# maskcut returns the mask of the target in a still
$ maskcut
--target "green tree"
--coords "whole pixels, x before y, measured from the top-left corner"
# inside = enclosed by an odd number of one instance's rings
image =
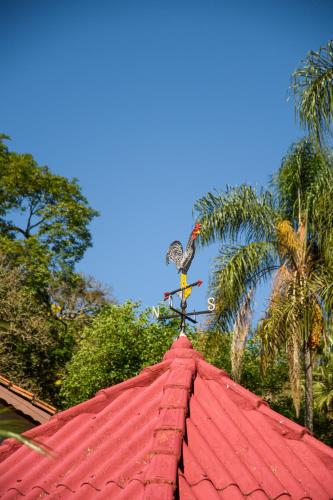
[[[92,277],[72,272],[67,274],[64,280],[63,274],[57,274],[52,276],[52,280],[48,287],[48,294],[51,305],[50,310],[51,315],[61,323],[65,327],[69,337],[73,338],[75,344],[80,340],[84,327],[91,323],[94,318],[105,305],[116,302],[111,293],[111,289],[104,286]],[[58,376],[61,377],[60,371]],[[62,372],[64,373],[64,366]]]
[[[100,389],[123,381],[136,375],[144,367],[161,361],[163,355],[170,346],[173,339],[179,335],[179,321],[159,323],[151,322],[151,314],[149,310],[138,313],[136,305],[130,301],[122,305],[111,304],[103,309],[94,319],[91,325],[86,327],[76,352],[67,366],[67,374],[62,382],[61,393],[66,406],[74,405],[92,396]]]
[[[330,290],[332,262],[333,212],[333,166],[331,153],[319,150],[311,140],[302,140],[290,149],[272,183],[272,190],[258,193],[250,186],[244,185],[234,188],[229,188],[222,194],[209,193],[195,204],[195,209],[202,226],[200,240],[204,246],[218,238],[223,243],[216,264],[211,286],[217,300],[217,317],[222,329],[229,329],[237,319],[237,314],[244,306],[251,290],[255,290],[260,283],[275,276],[268,311],[259,329],[262,340],[264,360],[276,356],[282,345],[286,347],[295,408],[299,412],[301,397],[301,372],[305,374],[306,401],[305,408],[305,425],[311,429],[313,404],[312,379],[313,355],[319,343],[332,299]]]
[[[0,346],[1,372],[19,384],[54,404],[59,405],[58,393],[60,388],[54,383],[62,377],[65,365],[69,360],[83,328],[109,299],[107,292],[93,279],[75,273],[75,265],[82,257],[86,249],[91,245],[90,222],[98,213],[89,206],[76,179],[69,179],[53,174],[46,166],[39,166],[30,154],[20,154],[10,151],[4,141],[9,137],[1,135],[0,140],[0,273],[1,277],[0,292],[0,319],[6,327],[0,329],[1,342]]]
[[[94,317],[110,300],[105,289],[93,279],[74,274],[70,275],[71,281],[61,282],[57,281],[57,286],[50,290],[50,295],[52,299],[56,298],[56,302],[52,302],[51,308],[41,300],[38,293],[25,283],[25,277],[20,267],[16,266],[0,253],[0,345],[1,373],[12,381],[31,391],[41,398],[49,401],[56,406],[60,406],[61,402],[59,398],[59,382],[64,374],[66,364],[70,359],[81,337],[84,327],[92,322]]]
[[[295,98],[295,108],[301,124],[304,126],[321,142],[326,135],[332,132],[331,127],[333,116],[333,39],[327,45],[322,47],[317,51],[310,51],[305,59],[292,75],[292,82],[291,89]]]
[[[63,321],[76,322],[84,325],[90,322],[95,315],[106,305],[111,303],[115,303],[115,299],[112,296],[110,288],[105,287],[101,283],[91,276],[86,276],[82,274],[72,273],[65,282],[59,276],[50,284],[49,291],[52,301],[52,309],[54,314]]]
[[[75,265],[82,257],[85,251],[91,244],[91,235],[88,228],[89,223],[98,214],[89,205],[82,193],[76,179],[69,180],[59,175],[53,174],[48,167],[38,165],[30,154],[21,154],[10,152],[4,142],[8,137],[1,135],[0,140],[0,250],[21,266],[35,286],[45,287],[50,280],[51,273],[58,272],[66,273],[72,271]]]
[[[66,330],[62,324],[51,315],[48,306],[40,301],[32,289],[26,285],[20,268],[12,265],[5,256],[0,254],[0,349],[1,373],[12,381],[33,392],[36,396],[49,401],[54,404],[59,402],[57,398],[58,389],[54,384],[59,369],[70,359],[75,342],[71,333]]]
[[[231,364],[230,353],[232,341],[232,334],[228,332],[223,332],[216,330],[209,330],[197,332],[191,339],[194,348],[203,354],[204,357],[207,362],[229,373],[231,372]]]

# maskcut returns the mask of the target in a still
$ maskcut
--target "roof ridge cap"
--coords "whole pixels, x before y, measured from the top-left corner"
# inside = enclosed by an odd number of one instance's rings
[[[203,355],[194,349],[192,343],[185,334],[181,334],[173,343],[168,351],[164,355],[162,360],[173,360],[178,358],[203,359]]]
[[[153,457],[145,473],[145,481],[146,485],[150,484],[163,483],[170,484],[175,491],[177,484],[177,472],[181,455],[182,445],[185,433],[186,419],[189,409],[190,398],[193,390],[193,381],[197,372],[197,360],[192,357],[177,357],[173,358],[169,368],[169,375],[163,386],[163,396],[159,408],[159,413],[157,421],[153,431],[153,440],[152,449]]]

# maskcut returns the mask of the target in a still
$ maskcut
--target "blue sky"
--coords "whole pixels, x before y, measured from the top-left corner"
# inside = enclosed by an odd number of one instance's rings
[[[175,267],[165,265],[165,254],[171,241],[178,239],[186,242],[193,223],[192,209],[195,201],[209,191],[247,182],[262,187],[278,167],[289,146],[303,135],[295,123],[293,103],[286,100],[290,75],[309,50],[315,50],[332,38],[333,2],[324,0],[206,1],[165,0],[143,1],[73,1],[1,0],[0,35],[2,54],[0,86],[1,94],[0,131],[13,137],[9,147],[17,152],[31,152],[39,163],[64,176],[77,177],[91,205],[102,213],[91,225],[93,245],[77,268],[112,286],[117,299],[121,302],[128,298],[142,301],[143,307],[157,304],[165,291],[174,288],[179,282]],[[204,286],[191,296],[192,307],[202,308],[206,300],[209,271],[217,246],[199,250],[189,273],[189,280],[204,279]],[[264,309],[263,296],[259,295],[257,308]]]

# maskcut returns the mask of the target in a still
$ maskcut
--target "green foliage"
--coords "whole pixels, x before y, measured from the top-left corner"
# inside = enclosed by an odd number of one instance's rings
[[[230,373],[231,371],[231,360],[230,353],[232,338],[232,334],[218,331],[208,330],[209,331],[197,333],[190,337],[195,349],[202,353],[206,361],[211,364]]]
[[[273,244],[269,241],[254,241],[245,246],[240,244],[229,245],[225,244],[220,249],[218,257],[215,260],[215,267],[211,282],[212,294],[216,297],[218,321],[221,328],[226,329],[233,324],[237,317],[238,312],[246,300],[246,297],[250,288],[254,288],[269,277],[273,271],[277,268],[277,255]]]
[[[26,286],[20,268],[11,266],[5,257],[0,254],[0,347],[1,373],[12,381],[33,392],[39,397],[54,403],[57,402],[57,389],[54,384],[58,371],[63,364],[69,360],[73,349],[74,339],[62,323],[52,317],[48,308],[39,298],[30,287]]]
[[[0,328],[0,347],[1,373],[40,397],[58,405],[59,388],[55,382],[62,376],[65,365],[71,357],[80,331],[101,306],[108,302],[105,291],[91,279],[75,274],[74,266],[82,258],[84,251],[92,244],[88,225],[98,213],[90,207],[77,182],[52,173],[48,168],[39,166],[30,154],[11,153],[3,141],[9,137],[0,136],[0,319],[7,328]]]
[[[333,420],[333,357],[331,352],[331,356],[327,365],[322,366],[318,367],[315,371],[314,394],[314,398],[315,404],[319,412],[326,414],[328,419]]]
[[[251,186],[243,185],[235,188],[227,187],[225,192],[218,194],[209,193],[195,203],[194,208],[202,225],[199,241],[203,246],[218,239],[223,243],[216,261],[211,283],[212,294],[216,297],[218,321],[222,330],[226,330],[231,327],[236,319],[238,311],[246,299],[247,294],[250,287],[254,288],[275,269],[276,261],[273,242],[278,214],[275,208],[272,194],[268,191],[262,191],[258,193]],[[242,243],[237,245],[237,239],[241,239]],[[244,246],[244,241],[249,244]]]
[[[10,260],[12,265],[20,268],[26,284],[33,290],[40,294],[41,296],[44,295],[49,283],[52,279],[51,264],[51,257],[49,253],[44,250],[34,235],[27,240],[13,240],[8,238],[2,234],[0,234],[0,252]]]
[[[326,416],[328,420],[333,421],[333,334],[331,333],[327,340],[322,353],[320,355],[314,371],[314,401],[315,407],[318,411],[320,413]]]
[[[61,392],[65,405],[70,406],[78,403],[92,396],[100,389],[123,381],[137,374],[145,366],[160,362],[164,354],[171,344],[173,339],[178,335],[178,322],[159,323],[151,322],[149,310],[138,314],[136,303],[127,302],[121,306],[113,304],[105,307],[96,317],[90,326],[86,327],[77,350],[67,367],[67,374],[62,383]]]
[[[331,40],[317,51],[310,51],[305,59],[292,75],[292,79],[291,90],[295,98],[295,109],[302,125],[308,128],[309,132],[317,137],[321,143],[326,134],[331,133],[331,127],[333,116],[333,41]]]
[[[51,296],[56,296],[61,304],[63,317],[58,317],[53,307],[49,307],[30,286],[26,286],[25,277],[20,268],[0,254],[0,347],[1,373],[12,381],[33,392],[40,398],[44,399],[57,406],[61,404],[59,397],[59,381],[63,377],[66,363],[70,360],[85,325],[90,324],[97,313],[108,301],[104,291],[101,287],[94,288],[95,281],[90,279],[86,280],[82,275],[71,275],[76,285],[71,281],[61,282],[57,281],[57,287],[52,290]]]
[[[319,198],[318,193],[318,187],[321,191],[327,189],[326,185],[329,180],[327,176],[332,177],[332,156],[330,150],[326,149],[320,150],[314,141],[305,138],[294,144],[290,147],[288,153],[283,159],[277,174],[273,176],[271,185],[277,198],[277,204],[281,215],[281,219],[287,219],[293,221],[298,220],[299,214],[307,210],[311,210],[310,220],[312,220],[312,213]]]
[[[262,191],[257,193],[255,189],[247,185],[243,185],[238,187],[228,187],[224,193],[216,194],[209,193],[205,196],[196,202],[194,208],[202,224],[199,241],[201,244],[205,245],[218,239],[223,242],[228,241],[235,241],[241,234],[246,241],[260,240],[264,238],[269,238],[274,235],[276,212],[275,213],[272,194],[268,191]]]
[[[61,176],[53,174],[48,168],[39,166],[30,154],[21,154],[10,152],[0,136],[0,250],[18,264],[22,265],[36,285],[47,283],[50,271],[64,271],[73,270],[74,264],[81,259],[85,251],[91,244],[91,236],[87,226],[98,213],[90,207],[79,186],[75,179],[69,180]]]

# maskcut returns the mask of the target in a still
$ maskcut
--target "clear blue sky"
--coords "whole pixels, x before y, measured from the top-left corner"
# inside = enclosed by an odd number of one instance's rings
[[[1,0],[0,35],[2,53],[0,86],[1,94],[0,131],[13,137],[10,148],[19,152],[31,152],[40,164],[48,165],[53,172],[69,177],[77,177],[91,205],[102,214],[92,225],[93,247],[87,252],[78,269],[112,286],[117,299],[121,302],[128,298],[142,301],[143,306],[156,305],[164,292],[178,284],[178,277],[174,267],[165,265],[165,254],[170,242],[176,238],[186,242],[193,223],[192,209],[194,202],[208,191],[246,182],[260,186],[265,185],[293,141],[303,134],[295,124],[293,103],[285,101],[291,73],[310,49],[317,49],[333,37],[333,2],[328,0],[203,1],[185,0],[119,1]],[[203,278],[205,284],[191,299],[193,307],[200,308],[205,305],[209,268],[217,247],[200,249],[189,273],[189,279]],[[258,309],[264,307],[259,298]]]

